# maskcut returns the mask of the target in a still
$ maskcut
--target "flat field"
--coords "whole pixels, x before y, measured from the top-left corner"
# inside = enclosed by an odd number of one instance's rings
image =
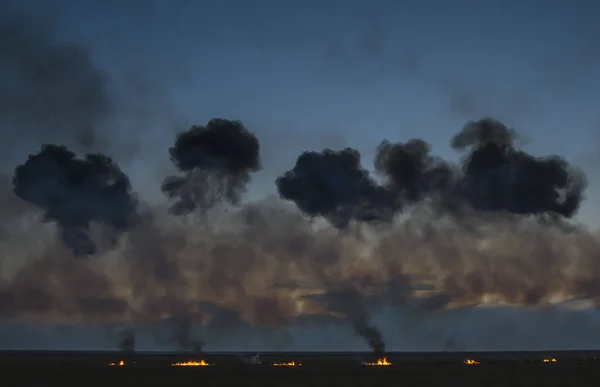
[[[434,353],[388,353],[384,356],[391,365],[367,366],[365,362],[375,363],[378,359],[368,353],[260,353],[261,364],[252,364],[250,360],[254,353],[205,353],[201,355],[187,355],[168,353],[144,353],[126,354],[115,352],[94,352],[12,351],[0,353],[0,375],[2,386],[12,387],[29,386],[71,385],[83,387],[88,385],[119,386],[240,386],[275,387],[362,386],[366,387],[401,386],[524,386],[560,386],[571,387],[600,385],[600,352],[574,352]],[[204,366],[173,366],[174,363],[208,363]],[[473,360],[479,364],[464,364],[467,359]],[[272,365],[292,362],[296,365]]]

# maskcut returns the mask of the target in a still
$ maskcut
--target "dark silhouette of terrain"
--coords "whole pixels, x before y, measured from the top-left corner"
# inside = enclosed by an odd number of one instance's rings
[[[600,378],[600,352],[505,352],[469,353],[453,352],[431,353],[389,353],[385,355],[391,366],[377,367],[364,366],[364,362],[374,361],[372,353],[262,353],[260,365],[245,361],[253,357],[256,353],[205,353],[200,355],[167,353],[14,351],[0,353],[0,369],[3,379],[13,381],[19,385],[42,385],[50,379],[63,385],[81,385],[82,380],[94,381],[97,385],[153,386],[158,385],[181,386],[185,385],[206,386],[366,386],[432,385],[461,386],[574,386],[580,380],[585,381],[585,385],[594,385]],[[204,360],[209,366],[197,367],[172,367],[172,363]],[[303,366],[289,367],[273,367],[272,363],[293,362]],[[466,359],[476,360],[479,364],[471,365],[465,364]],[[117,366],[123,360],[124,366]]]

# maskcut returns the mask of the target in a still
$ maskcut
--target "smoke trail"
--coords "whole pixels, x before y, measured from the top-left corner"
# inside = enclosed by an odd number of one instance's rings
[[[179,134],[173,147],[169,149],[172,162],[185,176],[172,176],[165,178],[161,188],[168,198],[176,200],[171,209],[174,214],[181,215],[187,214],[199,207],[203,212],[219,201],[225,201],[235,205],[239,203],[249,181],[251,173],[257,171],[261,168],[260,159],[260,149],[258,139],[239,121],[232,121],[224,119],[211,119],[206,126],[192,126],[189,130]]]
[[[136,340],[136,336],[133,331],[128,329],[121,333],[121,336],[118,347],[119,347],[119,350],[125,354],[131,354],[135,352]]]
[[[327,311],[332,313],[342,322],[351,326],[355,333],[359,336],[366,342],[376,355],[382,355],[385,351],[385,343],[379,329],[368,322],[368,316],[379,310],[382,304],[381,300],[376,299],[367,296],[356,288],[345,285],[344,289],[336,286],[332,286],[323,294],[307,297],[323,306]],[[398,298],[404,298],[404,294],[398,292],[393,295]],[[381,293],[382,298],[386,298],[384,292]],[[394,280],[402,279],[402,275]]]
[[[27,161],[16,168],[13,180],[14,192],[19,198],[43,209],[45,221],[55,221],[60,230],[64,242],[71,248],[74,255],[79,256],[94,254],[97,249],[89,234],[91,222],[96,222],[109,226],[113,233],[113,244],[116,243],[118,235],[130,227],[136,206],[136,200],[131,196],[129,179],[109,157],[101,154],[89,154],[83,159],[77,159],[75,154],[63,146],[44,145],[38,154],[30,155]]]
[[[385,353],[385,343],[382,336],[380,331],[376,327],[368,325],[364,316],[361,316],[355,325],[355,329],[358,334],[365,339],[375,354],[378,355]]]
[[[178,318],[175,322],[173,340],[181,351],[189,352],[193,354],[198,354],[202,353],[204,344],[203,340],[197,340],[193,338],[192,325],[192,320],[189,318]]]

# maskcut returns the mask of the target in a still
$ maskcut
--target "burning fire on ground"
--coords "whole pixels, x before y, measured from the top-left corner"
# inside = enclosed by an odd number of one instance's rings
[[[285,367],[289,367],[302,366],[302,364],[298,363],[297,365],[293,360],[292,362],[276,363],[275,363],[272,365],[276,367],[280,366]]]
[[[388,362],[386,357],[379,359],[375,362],[368,362],[362,363],[366,366],[390,366],[393,364],[390,362]]]
[[[109,364],[109,366],[125,366],[125,362],[122,360],[117,363],[114,362]]]
[[[209,366],[209,365],[205,360],[201,360],[199,361],[195,361],[179,362],[171,364],[171,366],[176,367],[194,367],[205,366]]]
[[[554,358],[547,358],[542,360],[544,361],[542,362],[547,363],[555,363],[558,361]]]
[[[463,363],[467,365],[477,365],[481,363],[473,359],[465,359]]]

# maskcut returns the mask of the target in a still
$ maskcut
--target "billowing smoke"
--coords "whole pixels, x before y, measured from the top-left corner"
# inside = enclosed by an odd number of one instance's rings
[[[77,160],[64,148],[45,148],[26,163],[16,175],[15,188],[23,187],[28,201],[44,209],[48,219],[84,230],[90,222],[100,222],[123,232],[120,245],[96,252],[98,259],[74,261],[65,256],[62,244],[46,245],[41,253],[33,247],[0,281],[0,316],[15,320],[95,324],[112,323],[146,324],[167,319],[178,322],[169,341],[181,349],[194,350],[192,327],[200,325],[210,328],[203,344],[210,346],[212,337],[223,337],[246,324],[263,327],[279,327],[319,320],[349,325],[377,353],[385,351],[384,337],[369,317],[384,307],[413,307],[424,313],[497,302],[536,308],[564,299],[583,299],[595,306],[600,300],[600,238],[578,226],[567,232],[552,222],[539,222],[535,215],[549,214],[560,219],[573,216],[583,198],[585,176],[558,158],[536,158],[515,148],[510,130],[490,119],[470,123],[453,139],[453,147],[470,151],[459,165],[437,159],[421,139],[400,143],[383,142],[378,149],[374,170],[385,179],[380,183],[365,171],[355,150],[303,152],[293,169],[278,178],[275,184],[284,200],[272,197],[224,211],[202,230],[155,208],[144,208],[133,227],[118,227],[104,219],[111,213],[133,214],[131,205],[111,206],[103,202],[113,193],[123,204],[130,195],[104,187],[106,174],[79,174],[79,186],[66,177],[79,170],[94,171],[94,160]],[[217,199],[239,204],[251,172],[260,168],[258,141],[238,123],[218,120],[180,135],[170,154],[184,176],[178,190],[169,190],[187,212],[195,208],[208,209]],[[194,187],[192,174],[197,170],[215,177],[221,184],[213,201],[202,199],[212,183]],[[305,215],[326,218],[332,225],[307,221]],[[541,199],[534,203],[526,189],[533,189]],[[70,222],[68,215],[85,214]],[[492,196],[501,189],[507,196]],[[79,203],[95,203],[93,209]],[[101,186],[109,193],[99,196]],[[288,206],[288,198],[299,207]],[[367,225],[377,220],[377,228]]]
[[[386,140],[382,141],[378,147],[375,162],[375,170],[386,178],[387,182],[386,186],[389,192],[401,203],[408,205],[414,204],[432,195],[438,194],[438,199],[447,194],[447,190],[451,187],[455,177],[455,172],[448,163],[430,154],[430,145],[418,138],[404,143],[397,143],[393,144]]]
[[[14,193],[20,198],[44,210],[44,220],[56,222],[63,240],[71,249],[75,256],[92,255],[98,250],[90,235],[90,227],[93,221],[108,226],[112,233],[111,238],[112,243],[116,244],[118,236],[131,226],[135,214],[136,202],[130,191],[129,179],[110,158],[102,154],[87,154],[84,159],[78,159],[75,154],[63,146],[44,145],[39,153],[29,156],[26,162],[15,169],[13,181]]]
[[[338,227],[346,227],[351,220],[385,220],[390,221],[394,203],[391,196],[371,178],[368,171],[362,168],[360,154],[356,149],[347,148],[341,151],[325,150],[321,152],[305,152],[298,157],[296,164],[292,170],[277,178],[276,185],[280,196],[284,199],[293,201],[302,212],[312,217],[322,216]]]
[[[234,121],[223,119],[211,119],[206,126],[193,126],[188,130],[178,134],[175,144],[169,150],[171,160],[183,176],[171,176],[166,178],[162,185],[163,192],[171,199],[176,199],[171,208],[172,213],[179,215],[188,214],[197,208],[203,211],[222,201],[235,205],[239,203],[247,185],[250,181],[250,173],[258,171],[261,167],[260,156],[260,148],[258,140],[240,121]]]
[[[306,152],[299,156],[295,167],[278,178],[276,184],[281,198],[293,201],[302,212],[312,217],[321,215],[337,227],[346,227],[350,220],[363,221],[382,220],[382,216],[364,216],[366,207],[369,214],[384,213],[391,219],[390,211],[396,214],[411,206],[427,201],[431,208],[446,214],[460,215],[465,209],[480,212],[504,212],[519,215],[547,215],[552,218],[562,217],[569,218],[576,214],[582,200],[587,181],[583,173],[558,156],[538,158],[514,148],[515,132],[497,120],[486,118],[470,122],[451,140],[453,149],[469,151],[460,165],[454,165],[430,154],[430,145],[418,138],[404,143],[392,143],[384,139],[378,147],[374,165],[376,171],[386,179],[383,185],[377,185],[360,165],[360,155],[357,150],[348,149],[338,152],[327,149],[320,153]]]
[[[570,166],[563,158],[556,156],[537,158],[514,148],[515,132],[498,121],[489,118],[468,123],[452,140],[452,147],[459,150],[469,150],[470,152],[463,162],[464,182],[463,187],[464,197],[475,210],[496,212],[503,211],[519,215],[534,214],[553,214],[568,218],[575,215],[580,206],[587,183],[584,173]]]

